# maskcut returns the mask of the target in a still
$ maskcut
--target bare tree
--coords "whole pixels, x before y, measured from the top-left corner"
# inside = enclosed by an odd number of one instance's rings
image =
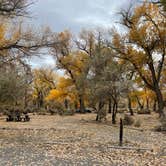
[[[33,1],[25,0],[0,0],[0,16],[11,17],[26,16],[28,16],[29,12],[28,14],[28,7],[32,5],[33,3]]]

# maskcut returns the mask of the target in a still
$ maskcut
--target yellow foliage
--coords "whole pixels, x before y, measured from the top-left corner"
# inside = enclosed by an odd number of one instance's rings
[[[16,27],[13,28],[15,29],[11,28],[10,27],[8,24],[0,23],[0,48],[2,48],[7,47],[7,46],[12,44],[16,42],[20,37],[21,34],[19,29],[18,31]],[[6,56],[8,52],[8,50],[7,49],[3,49],[0,52],[1,52],[1,56],[4,55],[2,56]]]
[[[34,78],[33,83],[33,93],[32,95],[34,99],[37,99],[40,91],[40,93],[42,92],[43,97],[46,97],[49,93],[51,89],[55,88],[56,84],[56,81],[57,83],[59,78],[58,75],[51,70],[42,68],[41,69],[37,69],[33,70],[33,74]]]
[[[65,99],[67,99],[72,103],[74,103],[77,97],[77,95],[75,87],[72,80],[70,78],[60,77],[57,84],[56,89],[54,89],[50,90],[49,94],[46,96],[45,100],[48,101],[55,100],[60,102],[64,102]]]
[[[2,42],[5,38],[6,30],[6,26],[4,24],[0,24],[0,41]]]
[[[52,100],[60,100],[66,96],[67,94],[64,92],[60,90],[54,89],[50,91],[48,96],[46,98],[47,101]]]
[[[61,66],[65,69],[67,74],[70,77],[60,77],[58,80],[57,84],[56,89],[51,89],[49,93],[45,99],[48,100],[57,100],[61,102],[64,102],[65,99],[67,99],[72,103],[76,102],[76,101],[78,98],[78,91],[77,87],[80,82],[81,81],[77,81],[82,78],[82,72],[83,74],[85,69],[86,71],[87,64],[89,59],[88,55],[82,52],[78,51],[77,51],[67,55],[66,56],[62,56],[60,60]],[[72,77],[68,74],[71,72],[72,73]],[[61,34],[63,38],[63,36],[65,34]]]
[[[69,39],[68,40],[71,38],[71,33],[67,30],[63,31],[65,32],[60,32],[58,35],[58,36],[61,40],[61,41]]]
[[[69,87],[73,85],[73,81],[69,78],[60,77],[59,82],[57,84],[57,88],[60,89],[66,89],[64,88]]]
[[[121,43],[121,38],[120,34],[116,33],[118,32],[113,32],[113,38],[112,42],[116,48],[118,48],[122,46]]]
[[[132,100],[132,105],[136,106],[135,105],[137,104],[136,97],[136,96],[142,100],[144,102],[146,102],[147,98],[151,101],[153,101],[156,97],[155,93],[154,92],[150,90],[145,88],[146,89],[138,90],[136,92],[136,90],[130,93],[129,95]]]
[[[88,62],[88,58],[90,57],[86,56],[88,55],[84,53],[77,51],[79,52],[75,52],[72,54],[70,54],[66,56],[64,56],[60,58],[61,62],[63,68],[67,70],[67,74],[69,69],[70,70],[74,76],[79,76],[85,69]]]
[[[161,34],[164,35],[165,31],[165,25],[164,20],[165,18],[160,13],[159,7],[156,5],[152,3],[146,3],[146,1],[143,5],[136,7],[136,8],[132,17],[133,25],[132,29],[130,29],[129,34],[129,38],[131,41],[135,41],[139,42],[140,45],[144,45],[149,44],[154,41],[155,41],[158,34],[159,33],[158,31],[159,29]],[[158,27],[155,26],[158,25]]]

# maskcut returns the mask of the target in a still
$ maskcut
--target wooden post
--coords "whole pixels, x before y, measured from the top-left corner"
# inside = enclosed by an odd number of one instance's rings
[[[120,130],[119,135],[119,146],[122,146],[123,142],[123,121],[121,117],[120,119],[120,128],[119,132]]]

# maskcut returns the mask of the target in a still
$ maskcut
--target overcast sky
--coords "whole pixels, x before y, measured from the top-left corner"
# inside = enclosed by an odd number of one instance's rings
[[[74,32],[79,32],[81,28],[88,28],[96,26],[102,26],[107,27],[113,24],[116,20],[118,15],[116,14],[120,11],[119,10],[129,5],[130,0],[37,0],[36,4],[31,8],[32,10],[32,14],[35,18],[35,21],[42,25],[48,25],[52,27],[55,31],[62,31],[65,29],[69,29]]]
[[[118,15],[117,13],[123,8],[125,8],[132,2],[136,0],[37,0],[37,1],[31,8],[32,17],[33,15],[32,23],[38,25],[46,26],[46,25],[50,26],[53,31],[57,31],[58,32],[67,29],[76,34],[81,31],[82,28],[91,29],[89,28],[101,27],[108,28],[114,25],[118,20]],[[37,67],[45,65],[53,65],[53,60],[49,57],[47,57],[42,59],[34,58],[33,59],[31,63],[34,67]]]

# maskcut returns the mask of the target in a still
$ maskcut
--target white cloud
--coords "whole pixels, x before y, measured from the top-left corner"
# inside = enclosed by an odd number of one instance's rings
[[[34,68],[49,67],[54,68],[55,66],[55,61],[51,56],[47,55],[43,56],[45,55],[38,57],[32,57],[29,61],[33,69]]]

